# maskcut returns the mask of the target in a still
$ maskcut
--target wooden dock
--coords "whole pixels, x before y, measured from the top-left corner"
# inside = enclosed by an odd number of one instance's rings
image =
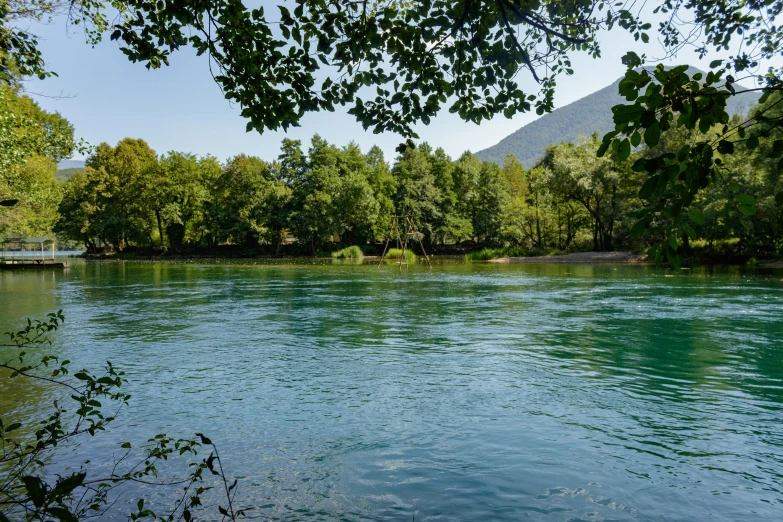
[[[0,242],[0,270],[38,269],[53,268],[68,268],[70,264],[66,261],[57,261],[55,257],[55,245],[53,239],[46,237],[40,237],[26,238],[15,235],[13,235],[1,241]],[[49,245],[51,249],[47,254],[44,248],[45,243]],[[25,246],[34,246],[35,251],[25,250]],[[4,251],[6,247],[8,250]]]
[[[7,260],[0,260],[0,270],[10,270],[33,269],[58,268],[68,268],[70,264],[66,261],[59,261],[35,259],[25,259],[27,260],[19,259],[11,260],[5,259]]]

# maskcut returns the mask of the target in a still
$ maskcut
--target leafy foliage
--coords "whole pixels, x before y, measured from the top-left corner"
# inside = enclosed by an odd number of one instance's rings
[[[332,258],[337,259],[362,259],[364,255],[360,247],[353,245],[332,253]]]
[[[731,77],[724,78],[724,70],[689,76],[684,66],[667,70],[660,66],[655,69],[655,83],[646,69],[640,72],[630,69],[620,87],[621,91],[632,104],[620,105],[613,108],[615,129],[606,135],[598,152],[601,156],[609,150],[621,160],[629,159],[631,146],[643,141],[650,151],[633,163],[633,171],[647,174],[638,193],[645,206],[633,215],[637,220],[632,232],[639,235],[649,231],[655,220],[665,222],[665,231],[661,240],[652,247],[651,252],[657,260],[666,259],[673,267],[680,264],[678,250],[685,237],[692,239],[699,237],[693,227],[705,224],[703,210],[693,205],[705,189],[714,184],[722,185],[726,195],[725,210],[737,212],[744,227],[749,230],[751,225],[747,218],[756,214],[756,198],[743,189],[735,178],[737,174],[728,158],[743,149],[753,151],[764,140],[775,134],[781,121],[777,116],[768,116],[780,100],[768,103],[773,90],[768,90],[761,98],[762,106],[745,119],[730,119],[726,103],[734,89]],[[676,150],[669,147],[657,148],[663,136],[680,130],[698,134],[697,139],[688,141]],[[777,148],[773,142],[768,154],[773,158],[783,155],[783,145]],[[640,58],[630,55],[626,57],[629,65],[638,65]],[[779,205],[783,208],[783,192],[779,193]]]
[[[468,121],[480,122],[500,113],[508,117],[534,109],[540,114],[551,110],[557,75],[572,73],[570,54],[577,51],[600,57],[598,32],[618,26],[647,42],[650,23],[644,23],[625,6],[599,2],[578,2],[497,0],[492,2],[436,0],[400,2],[378,1],[298,0],[291,5],[281,2],[251,8],[239,0],[204,2],[111,1],[82,0],[71,5],[70,16],[85,25],[88,42],[95,43],[108,31],[130,61],[143,63],[152,70],[168,64],[178,49],[191,45],[199,55],[208,54],[211,73],[227,98],[239,104],[249,131],[295,127],[307,112],[335,109],[335,105],[346,105],[359,122],[377,132],[391,131],[415,139],[414,123],[426,124],[445,107]],[[0,73],[14,66],[24,75],[48,75],[34,35],[13,22],[40,16],[40,9],[31,11],[0,9],[0,43],[9,55]],[[539,92],[525,92],[516,78],[522,70],[539,84]],[[56,11],[61,3],[51,0],[39,3],[45,11]],[[35,2],[19,0],[19,4],[39,6]],[[108,24],[107,10],[117,14]]]
[[[0,84],[0,202],[16,202],[5,204],[0,210],[0,238],[12,233],[28,235],[43,235],[50,231],[57,218],[56,209],[59,202],[61,189],[52,176],[56,169],[56,161],[70,155],[75,148],[72,125],[61,116],[44,111],[29,97],[20,94],[16,88]]]
[[[526,168],[532,168],[544,155],[548,146],[562,143],[577,142],[579,138],[598,133],[600,137],[614,128],[611,107],[623,102],[624,98],[617,92],[622,77],[611,84],[572,103],[557,108],[552,112],[527,124],[503,139],[495,145],[475,153],[480,159],[501,164],[507,155],[512,154],[518,158]],[[727,111],[730,115],[737,114],[747,114],[750,109],[759,100],[760,92],[744,92],[727,100]],[[688,71],[694,74],[701,71],[692,67]]]
[[[392,261],[401,261],[403,258],[403,250],[400,248],[389,248],[386,252],[385,259]],[[405,249],[405,258],[407,262],[412,264],[416,262],[417,257],[415,253],[409,249]]]
[[[197,439],[176,439],[160,433],[135,449],[129,441],[122,444],[107,476],[93,470],[86,464],[76,471],[61,471],[56,468],[57,452],[67,448],[74,450],[84,445],[93,446],[91,438],[106,430],[131,397],[122,388],[127,383],[122,372],[107,362],[103,372],[97,376],[84,368],[71,374],[70,362],[48,354],[33,356],[29,352],[40,353],[52,344],[51,336],[63,323],[65,316],[60,312],[48,314],[47,320],[29,320],[21,330],[7,333],[8,343],[0,345],[0,368],[4,369],[3,378],[25,380],[49,385],[58,397],[51,411],[32,422],[19,422],[12,419],[0,419],[0,520],[22,519],[35,521],[56,520],[67,522],[92,517],[106,517],[116,508],[115,499],[125,487],[136,483],[178,490],[171,509],[155,512],[141,498],[128,516],[133,520],[149,517],[159,521],[191,520],[201,504],[201,498],[212,486],[205,486],[205,472],[215,475],[225,492],[225,508],[219,505],[218,510],[225,520],[237,520],[245,512],[234,508],[237,482],[229,483],[216,448],[208,438],[196,433]],[[191,464],[189,473],[183,478],[161,479],[159,475],[162,463],[177,455],[195,456],[203,446],[211,448],[210,456]]]

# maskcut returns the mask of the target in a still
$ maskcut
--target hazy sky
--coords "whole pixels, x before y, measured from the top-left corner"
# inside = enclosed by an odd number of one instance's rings
[[[210,154],[222,160],[240,153],[256,155],[268,160],[277,158],[280,141],[287,136],[308,143],[315,133],[340,146],[355,140],[365,151],[375,143],[381,147],[390,161],[394,156],[394,148],[403,140],[395,134],[376,135],[366,131],[338,105],[336,113],[323,112],[308,115],[301,121],[301,127],[285,132],[245,133],[246,121],[240,116],[238,107],[225,100],[209,73],[206,56],[198,57],[189,48],[173,54],[170,67],[149,71],[141,64],[130,63],[119,50],[117,43],[106,41],[94,48],[86,44],[77,27],[67,29],[64,20],[50,25],[35,27],[47,65],[60,77],[28,83],[28,91],[50,95],[71,95],[75,97],[60,99],[33,96],[45,110],[60,112],[73,123],[77,135],[94,145],[104,141],[113,144],[125,137],[143,138],[159,153],[175,150],[203,155]],[[603,58],[595,60],[584,54],[572,55],[575,75],[558,79],[556,106],[565,105],[606,86],[621,76],[625,70],[619,58],[629,50],[650,55],[660,54],[658,43],[640,44],[622,30],[615,30],[602,37]],[[417,130],[422,139],[456,157],[466,150],[477,151],[495,144],[509,134],[538,117],[533,113],[518,115],[510,120],[500,115],[477,126],[443,110],[428,126],[420,126]],[[534,82],[527,74],[521,83],[527,91],[537,92]],[[699,66],[694,54],[682,54],[679,60]]]

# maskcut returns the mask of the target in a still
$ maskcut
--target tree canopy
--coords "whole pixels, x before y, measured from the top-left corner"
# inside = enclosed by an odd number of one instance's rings
[[[240,0],[198,2],[138,0],[82,0],[67,4],[69,16],[86,27],[89,41],[95,42],[108,32],[129,59],[154,69],[170,63],[179,48],[190,46],[209,57],[210,69],[227,98],[240,104],[249,130],[284,129],[297,125],[305,113],[346,105],[359,122],[376,132],[393,131],[407,138],[415,138],[414,123],[427,122],[444,108],[476,123],[500,113],[508,117],[535,109],[539,114],[552,109],[556,75],[572,73],[570,57],[573,52],[585,52],[596,57],[600,55],[599,30],[619,26],[646,40],[651,24],[642,22],[627,8],[604,2],[496,0],[492,2],[437,0],[415,1],[377,0],[300,0],[250,8]],[[47,75],[48,71],[33,35],[13,22],[26,18],[39,18],[67,6],[57,1],[16,0],[0,11],[3,22],[0,43],[23,74]],[[520,72],[533,77],[540,84],[540,92],[524,92],[517,78]],[[106,10],[114,9],[117,15],[109,24]]]
[[[411,147],[416,123],[427,123],[444,108],[476,124],[499,114],[510,117],[533,109],[540,114],[551,110],[558,75],[573,73],[570,56],[579,51],[600,58],[602,30],[620,28],[646,44],[656,34],[667,59],[689,46],[703,58],[717,51],[729,57],[711,62],[708,74],[687,74],[687,67],[640,69],[649,59],[631,52],[623,60],[629,69],[618,89],[630,104],[613,107],[614,130],[605,136],[598,155],[610,152],[624,162],[642,142],[652,149],[665,133],[681,127],[706,135],[720,127],[715,136],[684,148],[638,159],[633,168],[646,173],[639,196],[646,204],[636,215],[635,233],[646,233],[654,221],[667,221],[668,232],[653,252],[676,265],[681,236],[694,229],[683,218],[700,192],[724,176],[725,158],[741,147],[755,148],[760,139],[774,134],[781,120],[766,115],[767,107],[730,127],[726,99],[738,94],[735,83],[752,80],[765,102],[781,88],[781,69],[763,67],[780,54],[783,43],[777,20],[783,8],[783,0],[728,2],[721,0],[665,0],[649,10],[635,2],[529,0],[406,0],[306,0],[255,7],[246,6],[241,0],[182,1],[130,0],[60,2],[56,0],[1,0],[0,5],[0,76],[11,84],[16,74],[45,76],[50,73],[24,20],[45,18],[65,9],[72,23],[83,23],[88,40],[95,43],[108,33],[130,60],[154,69],[171,62],[178,49],[188,46],[209,57],[210,70],[227,99],[238,103],[251,131],[295,127],[306,113],[345,106],[366,129],[399,133]],[[730,207],[746,217],[754,215],[756,200],[730,183],[725,183]],[[539,84],[538,92],[524,92],[518,75],[530,76]],[[311,202],[329,197],[327,168],[322,188],[310,194]],[[421,170],[411,188],[426,189]],[[769,150],[773,158],[783,154],[783,141]],[[783,205],[783,193],[776,195],[778,205]]]

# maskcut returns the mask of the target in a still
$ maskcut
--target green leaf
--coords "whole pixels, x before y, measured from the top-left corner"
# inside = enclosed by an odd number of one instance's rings
[[[609,140],[606,140],[601,143],[597,152],[597,157],[603,157],[609,148],[610,142]]]
[[[61,507],[50,507],[45,510],[47,514],[49,514],[53,516],[62,522],[78,522],[78,518],[65,508]]]
[[[20,201],[17,199],[9,199],[7,200],[0,200],[0,207],[10,207],[15,205]]]
[[[749,138],[746,142],[746,146],[748,150],[753,150],[758,147],[759,143],[759,138],[756,136],[754,136]]]
[[[714,60],[709,64],[709,68],[713,69],[719,67],[722,63],[724,61],[720,60]]]
[[[646,221],[643,219],[639,219],[633,226],[631,230],[631,235],[635,237],[642,236],[645,230],[646,226]]]
[[[695,231],[691,226],[687,224],[683,224],[683,230],[690,239],[697,239],[698,237],[697,233]]]
[[[20,423],[13,423],[3,430],[3,431],[7,433],[18,429],[23,425]]]
[[[25,476],[21,479],[24,484],[28,494],[35,506],[40,508],[44,504],[46,495],[46,486],[40,478],[32,476]]]
[[[734,197],[739,204],[748,205],[756,205],[756,198],[749,194],[738,194]]]
[[[644,140],[648,147],[653,147],[657,145],[659,141],[661,133],[659,123],[656,121],[647,128],[644,133]]]
[[[641,142],[641,136],[638,132],[634,132],[631,137],[631,145],[634,147],[638,147]]]
[[[692,207],[688,209],[688,214],[691,221],[697,225],[703,225],[706,221],[705,217],[703,213],[698,207]]]
[[[642,186],[639,192],[639,196],[641,199],[648,200],[652,196],[653,192],[659,181],[660,175],[656,175],[648,178]]]
[[[734,150],[734,143],[727,140],[721,140],[718,145],[717,151],[723,154],[733,154]]]
[[[617,156],[620,161],[625,161],[630,156],[631,150],[631,144],[627,138],[621,141],[617,152]]]
[[[670,266],[675,269],[679,269],[681,265],[681,259],[679,255],[674,251],[667,247],[666,252],[667,260]]]
[[[752,205],[738,204],[738,207],[737,207],[741,214],[745,216],[751,216],[756,214],[756,206]]]
[[[632,170],[635,172],[642,172],[646,170],[646,159],[644,158],[640,158],[636,160],[632,166]]]
[[[86,472],[80,472],[82,473],[77,473],[65,478],[58,480],[52,492],[52,496],[56,498],[70,494],[71,492],[82,484],[86,476]]]
[[[639,66],[642,64],[641,60],[638,55],[634,52],[627,52],[621,59],[622,63],[629,68],[634,68]]]
[[[640,118],[640,123],[642,127],[647,128],[655,122],[657,121],[655,111],[650,110],[643,112]]]

